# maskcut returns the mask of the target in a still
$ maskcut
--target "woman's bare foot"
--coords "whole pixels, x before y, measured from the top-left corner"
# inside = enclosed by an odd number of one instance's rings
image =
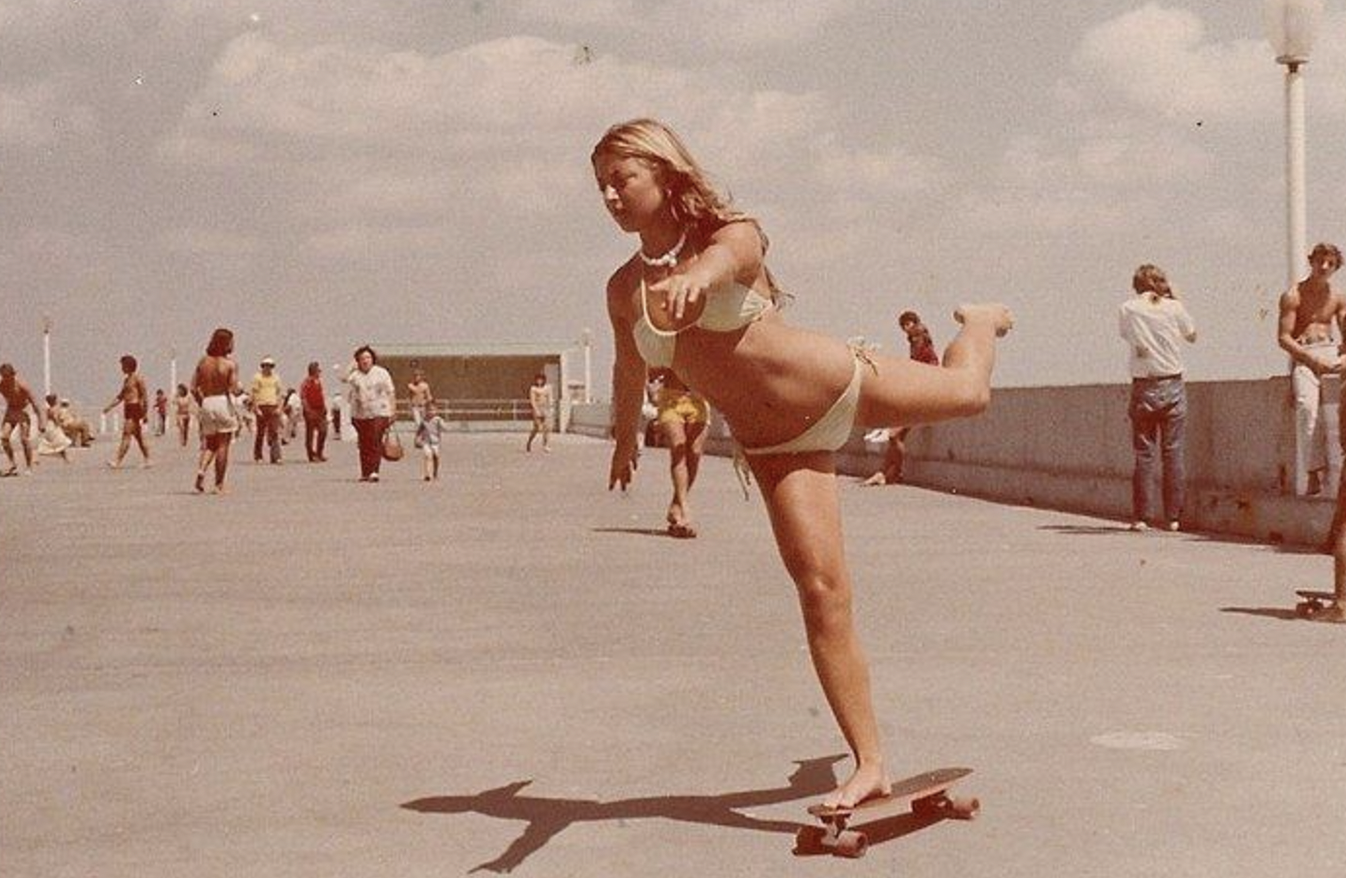
[[[824,805],[830,807],[852,807],[868,799],[888,795],[891,791],[891,782],[882,765],[869,763],[859,766],[851,776],[822,801]]]
[[[962,304],[954,311],[954,318],[958,323],[966,326],[979,322],[988,322],[994,327],[997,337],[1004,337],[1014,325],[1014,318],[1012,313],[1004,304],[994,303],[984,303],[980,304]]]

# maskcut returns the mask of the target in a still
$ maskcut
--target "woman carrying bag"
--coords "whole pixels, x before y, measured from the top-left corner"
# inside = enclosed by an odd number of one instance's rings
[[[378,365],[376,352],[367,344],[355,350],[355,365],[346,378],[349,388],[350,417],[357,434],[362,482],[378,482],[381,462],[386,452],[385,439],[393,420],[395,401],[395,387],[389,371]],[[400,459],[402,450],[398,442],[398,450],[388,459]]]

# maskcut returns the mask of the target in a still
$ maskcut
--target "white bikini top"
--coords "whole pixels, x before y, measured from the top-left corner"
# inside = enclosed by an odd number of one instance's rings
[[[639,292],[642,313],[632,326],[635,345],[648,366],[672,368],[678,333],[695,326],[712,332],[731,332],[742,328],[757,320],[773,306],[772,300],[751,288],[734,282],[709,290],[704,298],[704,308],[696,321],[679,330],[661,330],[654,326],[649,318],[646,287],[642,278]]]

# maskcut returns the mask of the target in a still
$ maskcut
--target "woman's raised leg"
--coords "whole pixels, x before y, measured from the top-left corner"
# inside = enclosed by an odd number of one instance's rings
[[[935,367],[908,359],[888,356],[873,356],[874,369],[864,368],[856,424],[863,427],[909,426],[974,415],[985,409],[990,397],[990,382],[995,360],[995,342],[1013,326],[1013,317],[1003,305],[962,305],[954,314],[963,327],[946,349],[941,366]]]
[[[856,760],[855,772],[824,800],[828,804],[850,805],[890,790],[891,782],[885,769],[878,727],[872,702],[868,665],[852,619],[852,587],[845,561],[842,530],[833,456],[829,452],[761,456],[750,458],[765,499],[780,555],[796,586],[813,665],[836,720]]]

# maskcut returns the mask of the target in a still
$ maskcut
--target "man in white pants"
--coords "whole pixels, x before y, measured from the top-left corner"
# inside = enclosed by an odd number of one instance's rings
[[[1342,264],[1342,253],[1335,245],[1319,242],[1309,255],[1310,274],[1281,295],[1279,303],[1278,344],[1290,355],[1292,384],[1295,402],[1296,446],[1296,494],[1322,493],[1328,465],[1326,430],[1320,418],[1321,376],[1343,372],[1338,334],[1334,334],[1333,325],[1340,331],[1346,324],[1346,302],[1332,290],[1329,281]]]

